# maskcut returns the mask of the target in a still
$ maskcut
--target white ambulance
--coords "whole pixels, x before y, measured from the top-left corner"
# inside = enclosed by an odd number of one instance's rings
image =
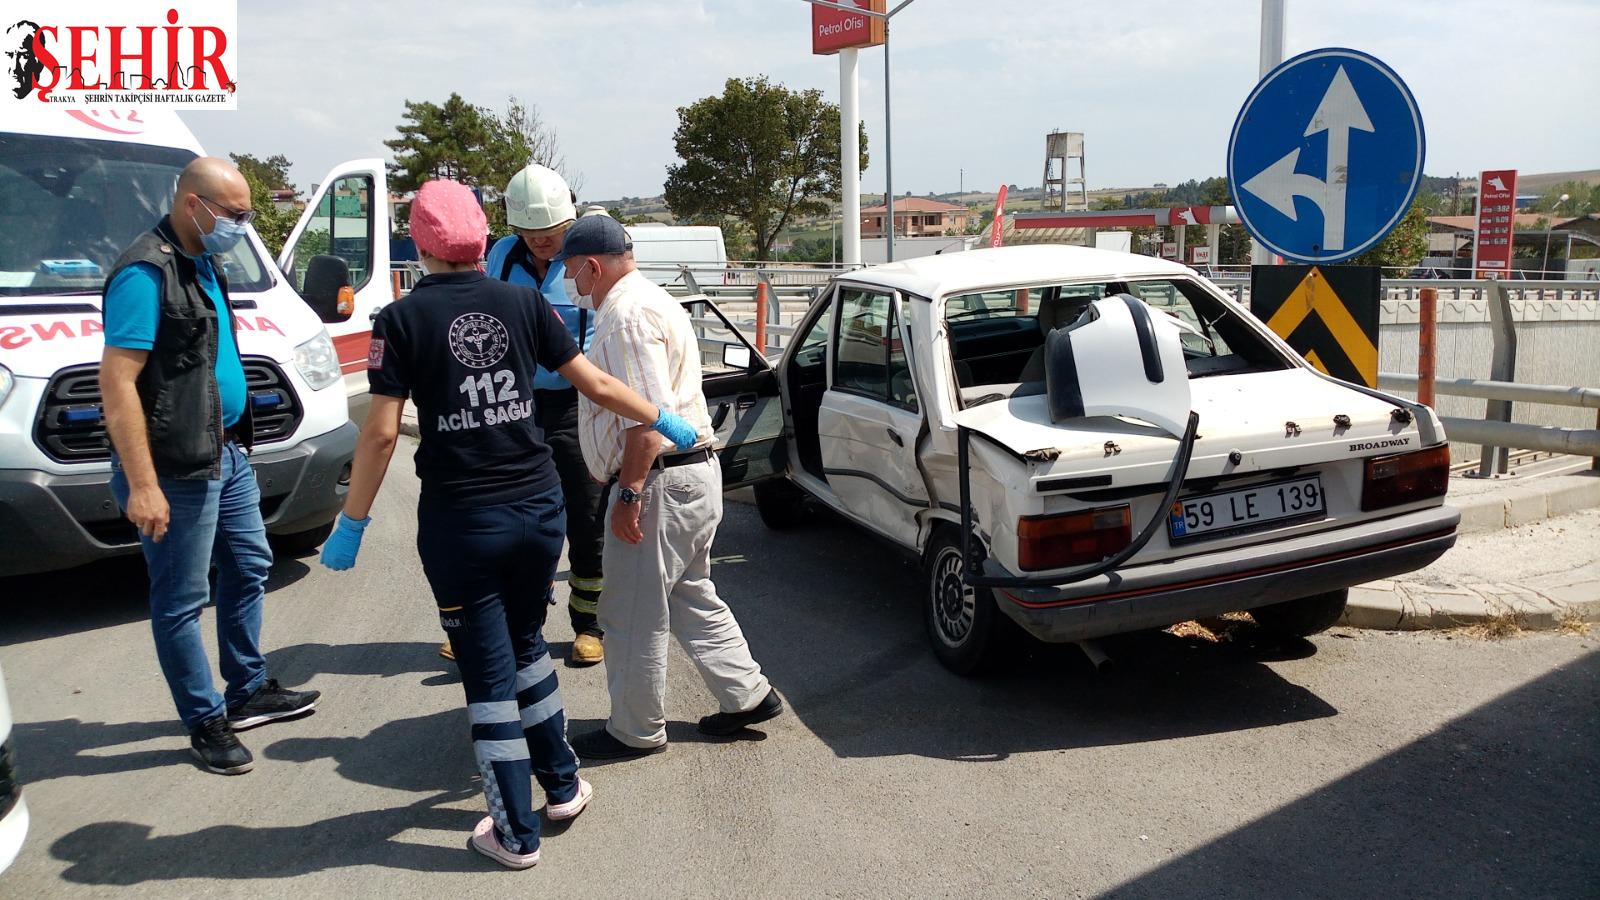
[[[97,381],[102,348],[101,291],[110,268],[128,243],[169,209],[177,173],[203,150],[175,113],[140,109],[122,113],[48,109],[11,116],[0,127],[0,536],[0,577],[60,569],[138,550],[135,531],[122,515],[109,488],[109,453]],[[371,160],[339,166],[323,181],[286,248],[280,272],[254,230],[223,258],[256,430],[251,461],[260,485],[266,526],[280,552],[299,553],[321,544],[344,500],[357,431],[346,394],[353,384],[358,408],[366,402],[364,364],[371,315],[389,299],[386,188],[381,161]]]

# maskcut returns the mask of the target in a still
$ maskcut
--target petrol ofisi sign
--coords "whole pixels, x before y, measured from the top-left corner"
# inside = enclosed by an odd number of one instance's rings
[[[885,40],[885,24],[882,18],[816,5],[812,5],[812,25],[813,54],[828,55],[844,49],[868,47],[882,44]],[[840,0],[841,4],[853,4],[863,10],[880,13],[886,12],[886,0]]]
[[[1474,249],[1474,269],[1478,278],[1496,278],[1505,276],[1511,269],[1517,177],[1517,170],[1494,170],[1481,172]]]

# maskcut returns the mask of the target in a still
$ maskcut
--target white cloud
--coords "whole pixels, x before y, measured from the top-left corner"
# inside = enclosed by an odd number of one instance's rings
[[[305,188],[341,159],[388,154],[381,142],[393,136],[406,99],[441,101],[454,89],[470,101],[500,109],[511,92],[534,104],[557,126],[572,167],[582,171],[590,198],[655,194],[670,163],[677,108],[719,91],[726,77],[765,74],[794,88],[820,88],[837,99],[836,60],[809,54],[809,9],[798,0],[573,0],[340,3],[240,3],[240,111],[186,117],[211,152],[283,153],[296,162],[295,177]],[[1232,119],[1256,78],[1259,2],[1041,2],[1037,0],[918,0],[893,21],[892,47],[896,190],[953,190],[962,168],[969,188],[1039,182],[1044,134],[1055,128],[1087,131],[1089,181],[1095,186],[1133,186],[1220,174]],[[1402,74],[1418,97],[1429,132],[1429,173],[1505,166],[1534,171],[1595,167],[1600,125],[1584,108],[1599,84],[1588,45],[1600,30],[1600,4],[1555,0],[1522,3],[1472,2],[1418,4],[1352,0],[1337,4],[1289,3],[1287,49],[1290,55],[1320,46],[1349,46],[1375,53]],[[866,191],[883,188],[882,51],[861,53],[861,96],[873,163],[863,178]]]

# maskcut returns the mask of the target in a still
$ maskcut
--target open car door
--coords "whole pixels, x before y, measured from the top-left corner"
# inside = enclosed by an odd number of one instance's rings
[[[713,302],[703,298],[692,298],[682,303],[692,317],[699,342],[703,375],[702,387],[714,428],[725,490],[784,475],[786,464],[784,420],[777,376],[769,362]]]
[[[319,184],[276,260],[291,286],[326,325],[338,353],[353,421],[364,422],[368,401],[365,367],[373,319],[380,308],[395,299],[390,280],[390,221],[386,170],[382,159],[366,159],[344,162],[331,170]]]

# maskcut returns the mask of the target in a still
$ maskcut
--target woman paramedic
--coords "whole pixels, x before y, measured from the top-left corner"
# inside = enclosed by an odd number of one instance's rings
[[[420,481],[417,547],[445,631],[454,645],[466,695],[474,749],[490,814],[478,824],[467,846],[512,869],[537,864],[540,826],[529,777],[544,790],[550,820],[570,819],[582,811],[593,794],[566,739],[566,717],[552,663],[541,631],[565,533],[563,498],[557,472],[534,418],[532,382],[538,366],[558,372],[595,403],[653,428],[687,450],[696,440],[695,430],[675,415],[658,409],[587,361],[550,305],[532,289],[488,278],[475,267],[484,249],[486,215],[470,190],[455,181],[426,182],[411,206],[411,231],[427,274],[407,297],[384,308],[374,322],[368,365],[373,405],[358,444],[346,507],[322,552],[322,562],[333,570],[352,567],[396,441],[405,397],[415,401],[421,441],[414,460]]]

